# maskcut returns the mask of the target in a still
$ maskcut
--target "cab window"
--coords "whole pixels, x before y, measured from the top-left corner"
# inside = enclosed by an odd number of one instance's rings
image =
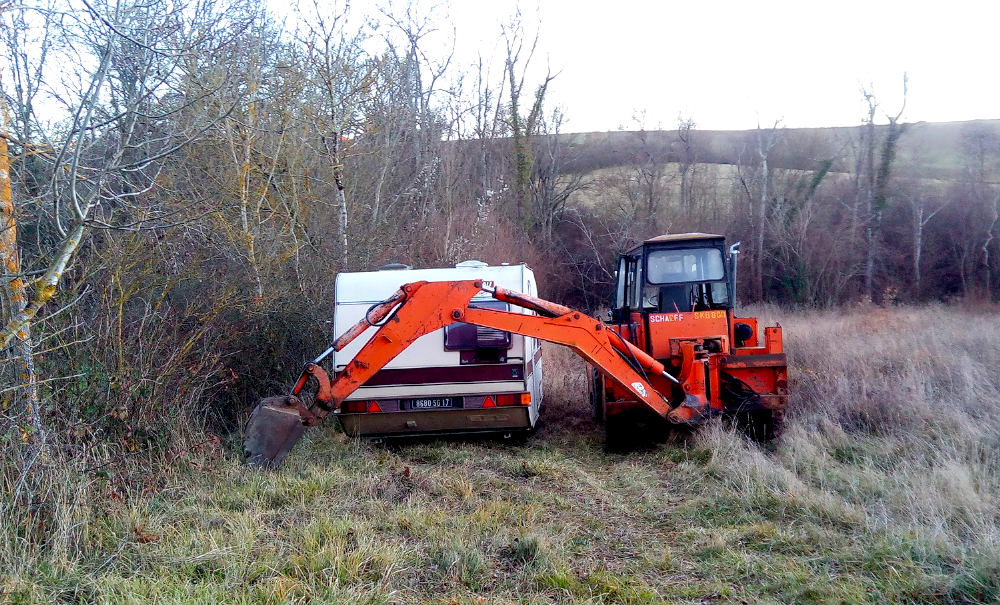
[[[642,297],[641,295],[643,282],[642,269],[642,263],[636,262],[633,264],[636,276],[633,289],[630,298],[630,307],[634,309],[640,309]]]
[[[617,272],[617,280],[615,304],[615,308],[620,309],[625,306],[626,284],[626,257],[621,257],[619,261],[619,266]]]
[[[722,252],[716,248],[696,248],[694,249],[654,250],[648,253],[646,281],[651,284],[667,284],[721,280],[725,278],[725,273]]]
[[[638,273],[641,263],[639,262],[641,257],[630,257],[624,256],[620,257],[616,288],[615,309],[619,310],[637,308],[640,299],[641,285],[641,277]]]

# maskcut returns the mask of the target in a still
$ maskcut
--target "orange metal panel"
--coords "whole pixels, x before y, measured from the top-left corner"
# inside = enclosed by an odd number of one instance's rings
[[[652,313],[648,315],[651,354],[655,358],[662,359],[678,354],[671,347],[671,339],[723,338],[728,342],[729,332],[727,313],[725,310],[715,310],[674,313]]]
[[[783,340],[780,326],[776,327],[769,327],[765,328],[765,347],[769,353],[779,353],[783,351]]]

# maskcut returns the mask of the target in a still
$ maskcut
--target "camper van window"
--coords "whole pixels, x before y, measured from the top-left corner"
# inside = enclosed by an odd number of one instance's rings
[[[647,282],[653,284],[665,284],[722,280],[725,276],[722,252],[716,248],[697,248],[693,249],[663,250],[654,250],[649,253],[647,259]]]
[[[512,341],[510,333],[496,329],[460,322],[446,326],[444,330],[444,348],[449,351],[464,350],[473,350],[479,348],[493,348],[507,350],[511,347]],[[509,310],[507,303],[491,299],[473,300],[470,304],[471,308],[502,310]]]

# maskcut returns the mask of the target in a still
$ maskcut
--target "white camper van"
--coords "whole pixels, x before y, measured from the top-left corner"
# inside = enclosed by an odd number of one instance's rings
[[[437,330],[419,338],[344,402],[338,415],[347,435],[376,438],[438,434],[497,433],[507,438],[530,433],[536,425],[542,397],[542,369],[540,344],[537,339],[468,324],[460,323]],[[336,280],[334,330],[335,339],[363,319],[371,306],[391,296],[405,283],[479,279],[533,296],[538,296],[533,272],[525,265],[490,266],[478,261],[465,261],[452,268],[413,270],[401,265],[390,265],[380,271],[337,274]],[[374,332],[375,328],[370,329],[333,357],[333,370],[340,373]],[[472,300],[474,305],[529,314],[534,312],[497,301],[484,291]]]

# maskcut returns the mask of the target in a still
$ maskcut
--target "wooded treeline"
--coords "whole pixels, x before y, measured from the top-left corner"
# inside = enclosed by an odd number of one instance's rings
[[[777,125],[745,131],[696,131],[682,123],[677,130],[577,135],[574,168],[588,173],[591,186],[572,197],[570,206],[582,209],[601,225],[591,231],[608,233],[607,224],[641,226],[628,237],[637,238],[654,232],[695,230],[724,233],[732,240],[742,240],[741,300],[827,306],[860,301],[887,303],[964,299],[995,300],[998,295],[996,253],[997,205],[1000,201],[1000,123],[994,121],[940,124],[900,123],[898,115],[885,117],[889,124],[878,124],[877,102],[871,97],[872,109],[858,128],[784,129]]]
[[[188,442],[206,426],[234,427],[260,396],[286,389],[302,362],[324,348],[328,335],[335,272],[373,269],[394,261],[427,268],[470,259],[531,264],[544,296],[592,310],[606,303],[616,254],[647,237],[667,232],[708,231],[743,241],[740,299],[829,305],[868,298],[876,302],[996,295],[999,135],[990,123],[970,125],[947,154],[953,169],[943,177],[934,150],[904,146],[912,130],[895,107],[883,113],[870,89],[862,91],[871,109],[859,127],[826,137],[772,126],[725,137],[699,130],[686,116],[671,130],[620,132],[606,139],[564,133],[572,108],[552,107],[547,96],[560,80],[555,72],[534,76],[536,33],[519,14],[496,26],[498,54],[467,65],[450,53],[448,15],[410,2],[361,16],[336,3],[297,3],[283,23],[250,0],[125,1],[30,0],[3,6],[0,48],[5,60],[1,76],[12,195],[1,196],[2,315],[4,447],[20,444],[35,456],[44,435],[57,435],[61,444],[105,442],[130,451]]]

